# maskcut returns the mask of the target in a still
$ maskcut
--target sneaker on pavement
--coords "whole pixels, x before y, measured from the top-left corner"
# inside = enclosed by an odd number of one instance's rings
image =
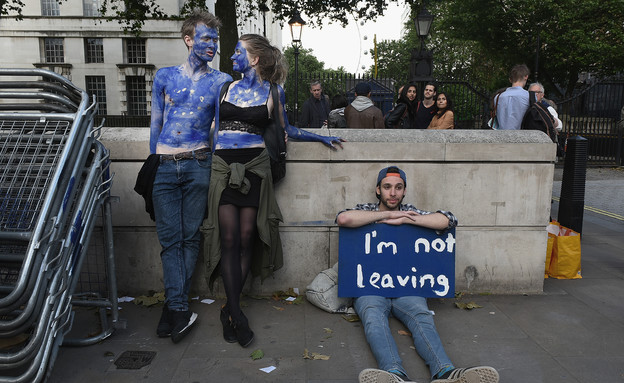
[[[408,381],[406,381],[394,374],[383,370],[377,369],[365,369],[360,372],[358,377],[359,383],[399,383],[403,382],[408,383]]]
[[[171,336],[171,331],[172,327],[171,322],[172,317],[171,313],[168,309],[168,307],[165,303],[162,312],[157,328],[157,336],[162,338]]]
[[[188,311],[176,311],[172,312],[172,325],[171,338],[174,343],[177,343],[183,339],[188,333],[192,328],[198,316],[196,313],[186,310]]]
[[[499,383],[499,374],[494,368],[486,366],[478,366],[480,367],[460,368],[456,368],[444,374],[442,377],[432,380],[431,383]]]

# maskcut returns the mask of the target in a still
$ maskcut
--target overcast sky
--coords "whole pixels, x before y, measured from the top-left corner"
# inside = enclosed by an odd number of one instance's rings
[[[321,61],[325,63],[325,68],[337,69],[341,65],[350,73],[362,73],[362,64],[367,68],[373,65],[373,57],[367,52],[374,47],[373,41],[375,33],[378,43],[383,40],[395,40],[401,38],[404,21],[408,14],[405,10],[405,5],[400,6],[395,3],[391,3],[383,16],[374,21],[365,22],[364,25],[351,19],[350,23],[344,28],[336,23],[325,25],[322,29],[312,28],[308,25],[304,27],[301,39],[303,48],[313,50],[313,54]],[[285,24],[282,37],[282,43],[285,48],[292,44],[289,26]],[[303,13],[302,17],[305,21],[308,17]]]

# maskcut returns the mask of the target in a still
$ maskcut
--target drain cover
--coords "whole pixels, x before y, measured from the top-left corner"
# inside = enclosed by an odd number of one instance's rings
[[[139,369],[150,364],[157,353],[153,351],[125,351],[114,363],[117,367],[117,369]]]

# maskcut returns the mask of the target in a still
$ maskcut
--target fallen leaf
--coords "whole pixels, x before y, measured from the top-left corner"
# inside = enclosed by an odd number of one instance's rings
[[[355,314],[344,314],[343,313],[342,318],[349,322],[359,322],[360,320],[359,316]]]
[[[250,358],[251,356],[252,360],[255,360],[262,359],[264,356],[264,354],[262,350],[260,349],[258,349],[254,351],[250,354]]]
[[[413,335],[409,332],[402,330],[398,330],[398,334],[401,335],[406,336],[410,336]]]
[[[479,305],[472,301],[467,303],[459,302],[455,302],[455,304],[458,308],[462,309],[469,310],[477,308],[481,308],[484,306]]]
[[[140,297],[136,297],[134,301],[135,305],[141,305],[149,307],[157,304],[161,302],[159,300],[157,297],[151,296],[138,296]]]
[[[484,307],[480,305],[475,303],[476,302],[469,302],[466,307],[467,307],[467,309],[481,308]]]
[[[324,328],[324,331],[327,333],[331,333],[329,334],[334,333],[332,332],[334,331],[329,328]]]
[[[273,308],[279,311],[283,311],[286,310],[282,307],[273,306]]]
[[[303,359],[318,360],[329,360],[330,358],[330,356],[314,352],[309,352],[308,349],[304,349]]]
[[[302,303],[303,301],[303,296],[298,296],[293,300],[285,303],[289,304],[293,304],[298,305]]]

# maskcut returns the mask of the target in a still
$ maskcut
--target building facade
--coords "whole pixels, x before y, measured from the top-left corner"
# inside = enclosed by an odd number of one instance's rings
[[[150,114],[152,79],[159,68],[181,64],[189,54],[180,34],[181,20],[146,20],[140,38],[124,33],[122,26],[116,21],[107,21],[99,15],[100,0],[24,0],[23,21],[11,16],[0,16],[0,52],[0,68],[42,68],[51,70],[64,76],[91,95],[95,95],[99,105],[99,115],[146,116]],[[239,22],[238,32],[265,34],[273,44],[281,48],[281,28],[270,11],[265,14],[258,12],[256,16]],[[158,5],[169,15],[178,15],[184,1],[172,0],[157,0]],[[218,70],[220,54],[230,55],[234,52],[222,52],[218,51],[211,66]],[[207,8],[214,13],[214,0],[206,0]]]

